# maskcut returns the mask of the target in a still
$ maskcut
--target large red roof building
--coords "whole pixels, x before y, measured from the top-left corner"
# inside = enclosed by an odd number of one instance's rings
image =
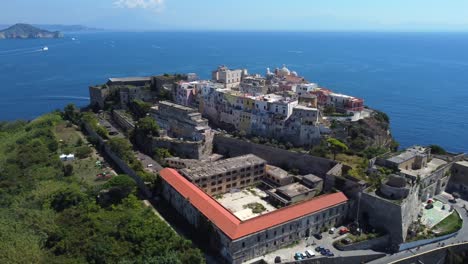
[[[336,225],[344,219],[347,213],[347,198],[342,192],[322,195],[318,197],[270,212],[247,220],[242,221],[201,189],[187,180],[175,170],[166,168],[160,172],[163,184],[162,194],[183,217],[196,228],[200,226],[201,216],[212,223],[220,237],[217,242],[222,256],[230,263],[240,263],[246,260],[259,256],[314,233],[325,227]]]

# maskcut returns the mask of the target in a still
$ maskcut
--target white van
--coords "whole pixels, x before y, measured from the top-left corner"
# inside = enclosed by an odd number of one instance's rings
[[[311,250],[306,250],[305,252],[306,256],[310,258],[315,256],[315,252],[314,252]]]

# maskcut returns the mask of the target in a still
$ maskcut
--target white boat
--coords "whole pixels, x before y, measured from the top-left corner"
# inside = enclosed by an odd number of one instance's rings
[[[48,51],[50,49],[46,46],[42,48],[42,51]]]
[[[74,37],[70,40],[75,41],[76,39]]]

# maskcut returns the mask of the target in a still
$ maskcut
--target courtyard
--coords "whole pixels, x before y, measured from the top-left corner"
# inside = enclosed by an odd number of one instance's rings
[[[250,187],[245,189],[220,195],[214,197],[218,202],[231,212],[242,221],[253,218],[262,214],[268,213],[276,210],[276,208],[272,205],[266,201],[267,194],[263,191],[255,187]]]
[[[433,207],[429,209],[425,208],[427,207],[429,203],[422,203],[423,208],[422,211],[421,223],[425,225],[429,229],[434,227],[451,214],[453,210],[450,205],[442,203],[441,201],[435,200],[431,203]]]

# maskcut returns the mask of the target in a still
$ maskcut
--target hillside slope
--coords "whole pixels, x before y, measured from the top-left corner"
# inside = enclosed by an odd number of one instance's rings
[[[16,24],[6,29],[1,31],[0,32],[0,39],[18,39],[41,38],[62,38],[63,34],[57,31],[55,32],[46,31],[27,24]]]

